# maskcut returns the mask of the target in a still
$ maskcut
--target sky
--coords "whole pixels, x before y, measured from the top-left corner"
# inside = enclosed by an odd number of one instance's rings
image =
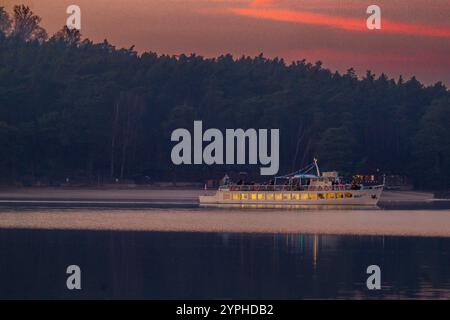
[[[14,4],[22,3],[30,6],[35,13],[42,17],[42,25],[51,35],[64,25],[68,16],[66,9],[71,3],[81,7],[81,34],[97,42],[106,39],[115,46],[128,48],[134,45],[139,52],[152,51],[162,54],[194,53],[208,57],[229,53],[238,57],[244,55],[254,56],[262,53],[267,57],[281,57],[288,62],[305,59],[313,63],[319,60],[323,62],[324,67],[343,72],[352,67],[362,76],[368,69],[378,75],[383,72],[396,79],[400,74],[406,79],[414,75],[425,84],[432,84],[440,80],[450,87],[450,0],[233,0],[0,0],[0,6],[5,6],[10,13]],[[381,8],[381,30],[366,29],[367,7],[374,4]]]

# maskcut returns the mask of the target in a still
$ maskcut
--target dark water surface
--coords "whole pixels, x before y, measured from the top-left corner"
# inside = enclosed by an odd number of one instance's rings
[[[164,298],[201,299],[258,298],[290,299],[313,298],[450,298],[450,238],[310,235],[296,234],[269,234],[148,232],[30,230],[0,229],[0,299],[21,298],[137,298],[160,299]],[[80,266],[82,274],[82,291],[69,291],[66,287],[66,267],[74,264]],[[382,289],[375,291],[366,289],[366,267],[373,264],[380,265]]]

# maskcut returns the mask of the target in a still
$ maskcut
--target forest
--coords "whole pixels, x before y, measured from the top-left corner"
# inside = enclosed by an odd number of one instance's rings
[[[192,165],[179,167],[171,163],[170,154],[173,144],[170,140],[171,132],[177,128],[192,128],[194,120],[202,120],[204,126],[224,130],[228,128],[280,128],[280,175],[308,165],[315,156],[324,170],[338,170],[344,174],[381,172],[409,176],[417,189],[448,189],[450,185],[450,93],[442,82],[426,86],[413,77],[393,79],[382,73],[377,75],[369,71],[360,78],[352,67],[344,73],[335,72],[323,67],[321,60],[314,63],[303,60],[288,62],[275,58],[222,55],[214,58],[206,58],[195,54],[174,56],[150,52],[138,53],[133,48],[116,48],[106,40],[98,44],[83,37],[78,30],[65,27],[51,36],[40,25],[42,19],[25,6],[21,5],[8,12],[0,6],[0,183],[6,185],[57,185],[71,180],[94,184],[115,181],[199,181],[221,177],[224,173],[245,171],[258,176],[259,166]]]

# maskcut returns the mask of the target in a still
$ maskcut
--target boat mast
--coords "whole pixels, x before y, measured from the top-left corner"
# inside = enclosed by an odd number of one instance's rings
[[[316,166],[317,176],[319,177],[321,176],[319,168],[317,163],[317,159],[315,157],[313,161],[314,161],[315,168]]]

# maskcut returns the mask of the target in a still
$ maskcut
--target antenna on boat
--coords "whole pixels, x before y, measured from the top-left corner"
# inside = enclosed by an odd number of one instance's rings
[[[318,178],[319,177],[321,176],[319,168],[317,163],[317,159],[315,158],[314,157],[313,161],[316,168],[317,174]]]

